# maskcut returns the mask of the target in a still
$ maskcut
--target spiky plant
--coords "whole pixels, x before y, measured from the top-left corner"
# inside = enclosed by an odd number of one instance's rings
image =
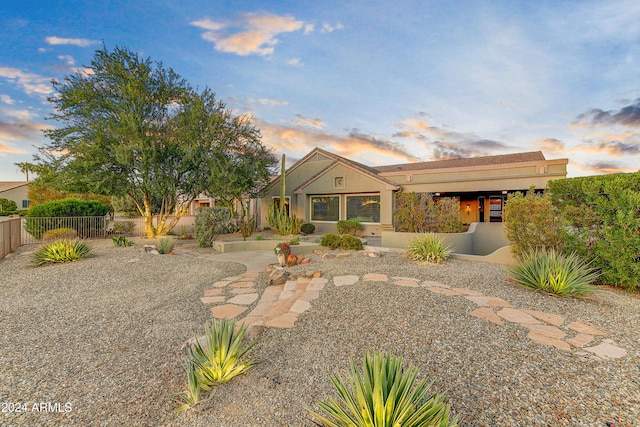
[[[348,378],[344,379],[338,374],[332,375],[330,379],[336,389],[337,397],[317,403],[328,415],[322,415],[309,409],[310,415],[324,426],[333,427],[351,426],[356,427],[379,427],[458,426],[459,422],[456,417],[450,418],[450,409],[444,395],[430,392],[431,386],[424,379],[416,382],[418,371],[412,364],[406,370],[402,368],[402,358],[376,351],[365,355],[361,373],[352,361]]]
[[[112,236],[112,240],[115,246],[122,247],[129,247],[133,245],[133,242],[129,240],[124,236]]]
[[[213,321],[205,326],[204,343],[201,338],[196,340],[189,350],[189,356],[201,381],[201,388],[208,390],[213,386],[223,383],[246,372],[258,363],[247,354],[256,343],[255,341],[246,346],[242,342],[247,329],[244,324],[235,331],[235,320],[222,319]]]
[[[184,369],[187,379],[187,388],[181,392],[176,396],[176,400],[180,406],[174,409],[174,412],[184,412],[202,401],[201,396],[201,380],[197,373],[196,369],[191,361],[187,360],[184,364]]]
[[[38,266],[51,263],[62,263],[76,261],[87,257],[90,255],[92,248],[87,244],[78,240],[72,240],[62,239],[42,246],[32,254],[32,262]]]
[[[175,243],[176,242],[172,239],[174,238],[166,237],[160,237],[162,238],[158,239],[157,246],[158,252],[161,254],[168,254],[173,251]]]
[[[512,280],[518,284],[536,290],[542,290],[563,297],[579,297],[591,293],[593,289],[590,285],[596,281],[600,274],[595,268],[590,267],[588,263],[578,257],[575,253],[564,255],[554,249],[542,249],[529,250],[521,257],[518,265],[508,267],[507,270]]]
[[[433,233],[426,233],[409,241],[407,251],[409,258],[415,261],[424,261],[432,263],[439,263],[449,257],[452,251],[451,247],[444,242],[444,240]]]

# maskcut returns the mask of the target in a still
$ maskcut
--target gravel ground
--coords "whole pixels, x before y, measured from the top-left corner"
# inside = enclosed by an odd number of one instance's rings
[[[373,259],[356,255],[341,259],[324,260],[314,256],[308,268],[322,271],[327,279],[340,275],[385,273],[392,277],[413,277],[482,291],[485,295],[503,298],[517,308],[539,310],[567,317],[565,324],[581,320],[609,333],[609,337],[630,353],[624,358],[606,362],[530,342],[525,328],[509,323],[502,327],[468,315],[477,306],[464,298],[434,294],[423,288],[398,287],[389,283],[359,282],[352,286],[336,287],[330,282],[292,329],[262,329],[253,355],[263,362],[248,374],[217,388],[207,401],[182,414],[173,414],[173,397],[184,385],[181,345],[211,317],[207,307],[198,300],[214,281],[245,271],[241,264],[217,262],[211,251],[197,249],[190,245],[177,247],[175,256],[156,256],[139,252],[141,247],[115,248],[110,241],[95,241],[95,257],[75,263],[32,268],[25,253],[34,247],[21,247],[17,255],[0,262],[0,403],[28,402],[27,413],[0,413],[0,425],[103,425],[314,426],[305,410],[333,393],[327,374],[347,369],[351,357],[359,364],[365,351],[375,349],[388,350],[414,365],[434,382],[434,389],[446,391],[454,411],[468,426],[605,426],[608,420],[618,426],[640,426],[640,297],[602,288],[588,299],[567,300],[522,289],[506,282],[502,266],[455,260],[436,266],[413,264],[396,253]],[[33,404],[50,403],[48,409],[62,409],[57,413],[34,412]],[[266,273],[258,277],[258,289],[266,287]]]

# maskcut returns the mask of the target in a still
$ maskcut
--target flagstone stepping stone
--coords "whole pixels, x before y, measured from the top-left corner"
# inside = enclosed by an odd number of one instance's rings
[[[588,324],[581,322],[574,322],[566,326],[570,329],[576,332],[581,333],[592,335],[607,335],[607,333],[599,330]]]
[[[256,289],[251,287],[252,288],[235,288],[230,290],[230,293],[235,294],[240,294],[255,293],[256,291]]]
[[[204,296],[206,297],[215,296],[219,295],[222,291],[222,289],[218,288],[214,289],[208,289],[204,291]]]
[[[277,300],[277,296],[283,291],[283,285],[278,285],[280,286],[270,286],[265,289],[263,293],[263,298],[267,296],[274,296]]]
[[[437,287],[427,287],[426,289],[430,291],[431,292],[448,296],[456,296],[463,295],[458,292],[452,289]]]
[[[295,314],[284,314],[286,315],[279,316],[264,322],[264,326],[278,328],[292,328],[299,317]]]
[[[537,343],[541,344],[555,347],[563,351],[569,352],[571,349],[570,345],[565,342],[559,340],[533,331],[528,333],[528,338]]]
[[[404,279],[402,280],[397,280],[393,283],[398,286],[409,287],[419,287],[418,281],[416,280],[408,279]]]
[[[504,308],[497,313],[500,317],[511,322],[521,324],[540,324],[540,321],[528,314],[520,310],[512,308]]]
[[[339,276],[333,277],[333,281],[335,286],[341,286],[352,285],[356,283],[359,279],[359,277],[354,275],[348,275],[346,276]]]
[[[233,282],[229,280],[222,280],[224,281],[219,281],[215,282],[212,286],[215,288],[219,288],[224,287]]]
[[[362,280],[364,281],[368,281],[387,282],[389,277],[385,274],[371,273],[369,273],[364,275]]]
[[[319,292],[317,291],[312,290],[308,290],[298,299],[305,301],[311,301],[317,299],[319,296]]]
[[[232,319],[243,313],[248,308],[232,304],[226,304],[215,307],[211,308],[214,317],[218,319],[223,319],[225,318]]]
[[[324,284],[328,283],[328,279],[319,277],[315,277],[310,279],[309,280],[308,284]]]
[[[505,324],[500,317],[496,315],[492,308],[486,307],[482,307],[470,312],[472,316],[483,319],[502,326]]]
[[[463,288],[450,288],[453,290],[459,293],[459,294],[471,296],[483,296],[483,293],[479,291]]]
[[[221,279],[224,281],[228,281],[232,282],[235,281],[240,280],[243,278],[240,276],[231,276]]]
[[[527,310],[523,309],[524,312],[531,315],[536,318],[545,322],[551,324],[555,326],[560,326],[564,323],[565,319],[564,317],[557,315],[534,310]]]
[[[200,298],[202,303],[206,304],[219,303],[226,301],[224,296],[206,296],[201,298]]]
[[[421,286],[426,287],[434,287],[447,288],[451,288],[451,286],[439,282],[433,281],[423,281],[421,284]]]
[[[290,281],[285,282],[284,289],[284,291],[294,291],[296,290],[298,286],[298,282],[289,280]]]
[[[257,300],[259,295],[256,293],[249,293],[247,294],[241,294],[231,298],[227,302],[231,304],[248,305],[252,304],[253,302]]]
[[[528,328],[530,331],[553,338],[557,339],[561,339],[567,336],[565,332],[556,327],[551,325],[535,324],[525,324],[524,326]]]
[[[623,348],[616,345],[611,341],[607,340],[609,342],[604,342],[596,346],[592,347],[585,347],[584,350],[594,354],[600,358],[604,360],[615,359],[624,357],[627,355],[627,351]]]
[[[565,341],[570,344],[572,346],[578,348],[583,347],[591,342],[595,338],[593,335],[585,334],[579,334]]]
[[[231,284],[230,286],[234,288],[251,287],[255,286],[254,285],[254,282],[250,281],[242,281]]]
[[[260,272],[246,272],[242,274],[242,278],[252,279],[256,279],[259,276]]]
[[[500,298],[487,296],[465,296],[465,298],[471,301],[480,306],[491,307],[512,307],[512,305]]]
[[[311,304],[307,301],[301,300],[297,300],[292,306],[289,310],[294,313],[300,314],[307,310],[311,308]]]

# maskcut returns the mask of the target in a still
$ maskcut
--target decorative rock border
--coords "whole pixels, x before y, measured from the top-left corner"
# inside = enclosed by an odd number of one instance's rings
[[[519,325],[529,330],[527,337],[535,343],[554,347],[565,352],[576,350],[575,355],[592,357],[599,360],[607,360],[621,358],[627,356],[627,350],[618,346],[612,339],[603,339],[596,345],[586,346],[608,334],[586,323],[575,321],[564,326],[566,321],[565,317],[540,311],[515,308],[508,302],[500,298],[484,295],[479,291],[463,288],[454,288],[448,285],[433,281],[424,281],[408,277],[389,277],[385,274],[369,273],[361,277],[353,275],[337,276],[333,278],[333,284],[338,287],[353,285],[359,281],[389,283],[398,286],[414,288],[421,288],[444,297],[464,297],[479,307],[470,312],[471,316],[502,326],[507,322]],[[212,288],[205,291],[201,301],[206,304],[221,304],[211,308],[214,318],[235,318],[242,314],[260,297],[258,304],[239,323],[250,326],[260,326],[280,328],[292,328],[300,314],[311,308],[311,301],[317,299],[321,290],[327,285],[328,279],[322,278],[315,274],[286,281],[285,285],[267,286],[261,297],[255,288],[255,280],[259,273],[249,272],[240,276],[228,277],[212,284]],[[234,295],[227,300],[222,294],[224,288]]]

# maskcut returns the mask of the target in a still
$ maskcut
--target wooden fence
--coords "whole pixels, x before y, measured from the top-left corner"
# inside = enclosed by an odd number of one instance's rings
[[[22,222],[22,218],[18,217],[13,218],[0,218],[0,259],[4,258],[5,256],[13,251],[22,244],[21,238]]]

